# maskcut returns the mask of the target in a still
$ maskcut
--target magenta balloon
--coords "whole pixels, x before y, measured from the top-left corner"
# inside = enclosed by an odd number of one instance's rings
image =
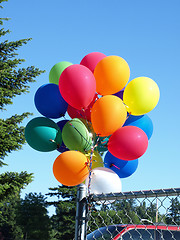
[[[141,129],[137,127],[133,126],[126,126],[120,128],[112,134],[110,138],[109,137],[108,148],[109,152],[116,157],[121,159],[124,160],[134,160],[140,157],[146,152],[148,145],[148,138],[144,131]]]
[[[88,68],[94,73],[94,70],[99,61],[101,61],[104,57],[105,59],[106,55],[102,53],[98,52],[93,52],[88,54],[81,60],[80,64],[86,66]]]
[[[60,92],[65,101],[70,105],[75,108],[81,110],[81,109],[85,109],[90,104],[93,99],[96,92],[96,81],[94,76],[92,72],[86,67],[77,63],[66,68],[62,73],[59,80],[59,86]]]

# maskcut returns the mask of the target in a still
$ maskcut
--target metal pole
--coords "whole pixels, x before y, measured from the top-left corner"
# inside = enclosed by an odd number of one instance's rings
[[[158,198],[156,198],[156,223],[158,223]]]
[[[77,194],[76,213],[76,217],[75,234],[75,240],[85,240],[86,238],[86,222],[87,206],[87,202],[86,198],[87,194],[87,189],[85,185],[84,184],[80,184],[78,187]]]

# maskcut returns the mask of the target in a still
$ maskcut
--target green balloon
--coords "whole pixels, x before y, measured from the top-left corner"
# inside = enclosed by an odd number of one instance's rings
[[[57,63],[51,68],[51,69],[49,73],[49,82],[52,83],[59,85],[59,79],[61,74],[64,70],[65,69],[69,66],[73,64],[72,63],[64,61],[61,62]]]
[[[62,135],[60,129],[56,123],[50,119],[49,118],[41,117],[37,117],[28,122],[28,123],[25,128],[25,138],[28,144],[34,149],[38,151],[44,152],[48,152],[52,151],[56,149],[61,145],[62,141]]]
[[[83,123],[82,121],[77,118],[74,118],[66,123],[63,128],[62,131],[62,139],[67,148],[68,148],[71,150],[77,150],[83,152],[85,152],[91,149],[92,143],[92,141],[89,133],[86,127]]]
[[[98,144],[96,148],[94,149],[97,150],[99,153],[104,152],[108,150],[107,145],[109,140],[109,136],[107,137],[102,137],[96,138],[96,141],[98,141]]]

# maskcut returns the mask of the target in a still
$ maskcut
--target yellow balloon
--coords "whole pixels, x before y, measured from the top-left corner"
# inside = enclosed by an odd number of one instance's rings
[[[130,70],[127,62],[122,58],[118,56],[109,56],[104,58],[97,64],[97,65],[94,71],[94,75],[96,80],[96,90],[99,94],[103,95],[107,95],[116,93],[123,89],[127,83],[129,79],[130,75]]]
[[[102,157],[101,156],[97,151],[93,151],[92,156],[92,169],[99,167],[103,167],[104,166]],[[90,151],[86,154],[85,154],[88,159],[89,159],[89,163],[90,165],[91,151]]]
[[[138,77],[129,82],[125,88],[123,96],[123,100],[124,102],[127,106],[127,110],[130,114],[135,115],[142,115],[147,113],[154,109],[157,104],[159,100],[160,94],[159,88],[155,81],[154,82],[151,78],[145,77]]]

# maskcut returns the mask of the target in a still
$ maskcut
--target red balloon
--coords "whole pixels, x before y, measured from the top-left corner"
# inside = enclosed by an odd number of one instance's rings
[[[88,120],[90,123],[91,121],[91,110],[93,105],[98,98],[98,96],[96,93],[95,95],[92,102],[90,104],[86,109],[80,110],[73,108],[72,106],[68,105],[67,111],[70,117],[73,118],[82,118]]]
[[[148,140],[147,136],[143,130],[137,127],[133,126],[126,126],[120,128],[112,134],[110,138],[109,137],[108,149],[111,154],[118,158],[119,158],[123,160],[134,160],[140,157],[146,152],[148,145]]]
[[[102,53],[98,52],[93,52],[88,54],[81,60],[80,64],[86,66],[88,68],[94,73],[94,70],[99,61],[101,61],[104,57],[105,59],[106,55]]]
[[[73,64],[75,65],[71,65],[64,70],[61,75],[59,81],[59,86],[60,92],[65,101],[70,105],[75,108],[81,110],[81,109],[85,109],[90,104],[93,99],[96,92],[96,81],[94,76],[92,72],[86,67],[82,65],[78,64]]]

